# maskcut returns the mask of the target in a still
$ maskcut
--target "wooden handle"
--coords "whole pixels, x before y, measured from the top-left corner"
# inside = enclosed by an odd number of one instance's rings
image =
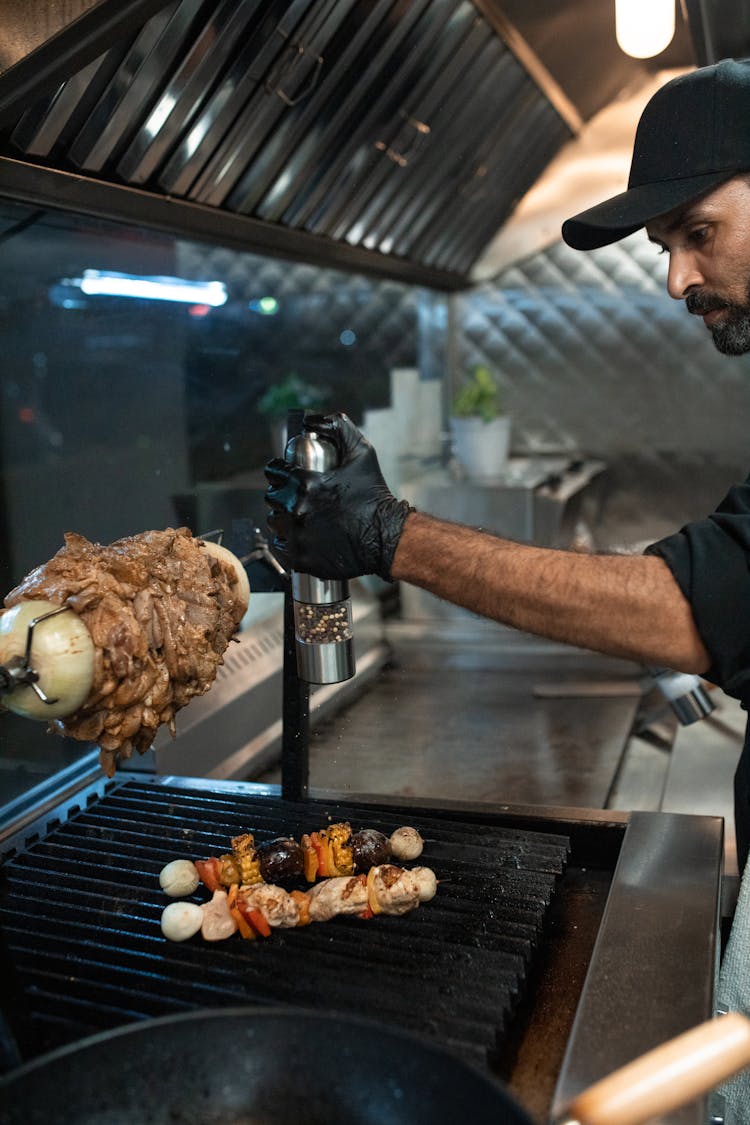
[[[686,1105],[750,1064],[750,1020],[738,1013],[731,1013],[702,1024],[656,1048],[591,1086],[570,1103],[561,1119],[587,1125],[639,1125],[658,1115],[667,1113]]]

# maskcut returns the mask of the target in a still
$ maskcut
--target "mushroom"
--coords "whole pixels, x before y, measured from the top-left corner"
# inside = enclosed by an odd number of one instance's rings
[[[195,865],[191,860],[177,859],[167,864],[160,873],[159,878],[160,886],[169,897],[185,897],[191,895],[196,889],[200,881],[199,875]]]
[[[416,888],[420,902],[425,902],[430,900],[435,896],[437,889],[437,880],[435,874],[430,868],[420,866],[412,869],[411,874],[414,879]]]
[[[391,834],[389,841],[392,858],[409,861],[418,857],[422,852],[424,842],[418,830],[412,827],[406,826],[397,829]]]
[[[172,941],[179,942],[187,940],[200,930],[204,919],[203,909],[198,904],[190,902],[172,902],[165,907],[161,917],[161,929],[165,937]]]

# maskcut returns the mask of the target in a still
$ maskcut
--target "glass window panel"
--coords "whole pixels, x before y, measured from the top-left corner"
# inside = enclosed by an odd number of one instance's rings
[[[69,529],[102,543],[145,529],[186,525],[199,535],[232,518],[251,518],[262,527],[265,517],[263,464],[281,449],[278,422],[265,408],[289,377],[318,394],[323,409],[344,410],[361,423],[365,410],[389,406],[391,369],[417,366],[420,328],[435,322],[420,309],[421,293],[405,285],[242,253],[89,219],[0,202],[0,319],[3,353],[0,411],[0,592],[6,592],[34,567],[52,557]],[[92,750],[90,746],[45,735],[45,726],[5,713],[0,714],[0,807]],[[87,272],[222,283],[228,299],[214,308],[199,295],[186,301],[88,293]]]

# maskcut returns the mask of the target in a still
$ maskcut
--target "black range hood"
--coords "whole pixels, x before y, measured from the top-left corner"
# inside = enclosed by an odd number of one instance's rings
[[[528,41],[492,0],[82,0],[4,0],[0,20],[0,195],[43,207],[58,207],[249,250],[389,276],[444,290],[466,285],[472,265],[556,153],[605,102],[641,67],[610,48],[571,57],[568,72],[578,105],[567,95],[565,67],[555,76],[544,58],[559,66],[561,43],[581,41],[575,24],[581,5],[558,5],[554,51],[532,19]]]

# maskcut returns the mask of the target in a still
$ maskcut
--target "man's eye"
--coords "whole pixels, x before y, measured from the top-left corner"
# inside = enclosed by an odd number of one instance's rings
[[[691,230],[689,233],[689,239],[691,242],[699,244],[706,240],[708,233],[708,228],[704,226]]]

